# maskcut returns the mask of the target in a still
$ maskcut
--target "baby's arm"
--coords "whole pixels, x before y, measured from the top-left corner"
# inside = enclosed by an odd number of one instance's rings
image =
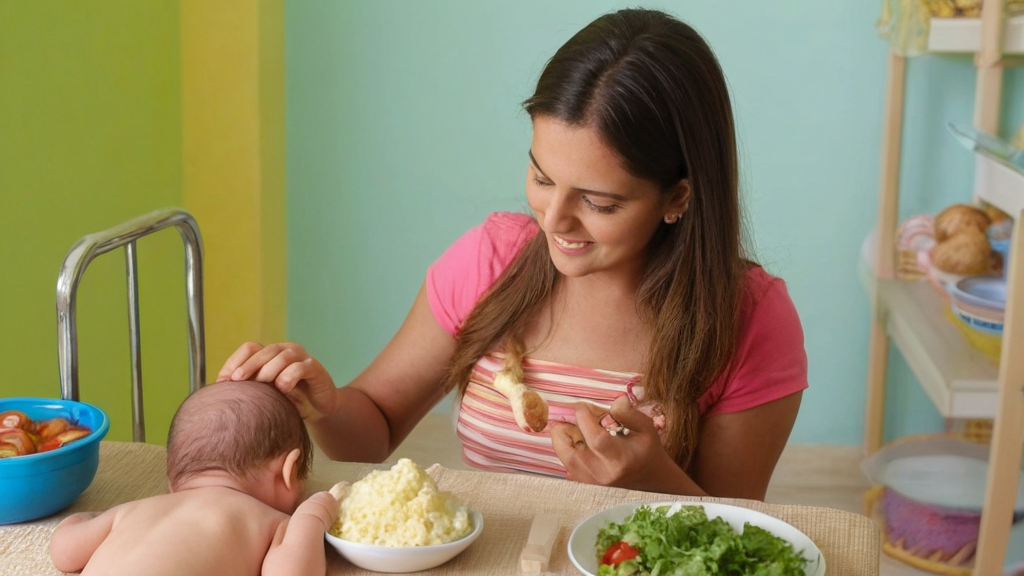
[[[51,537],[50,548],[50,556],[55,567],[62,572],[81,572],[93,554],[111,531],[115,515],[114,508],[104,513],[92,512],[74,514],[61,521],[55,529]]]
[[[332,525],[338,513],[338,502],[329,492],[319,492],[300,504],[289,520],[282,524],[275,536],[263,564],[262,572],[263,576],[320,576],[326,573],[326,562],[324,550],[324,534]]]

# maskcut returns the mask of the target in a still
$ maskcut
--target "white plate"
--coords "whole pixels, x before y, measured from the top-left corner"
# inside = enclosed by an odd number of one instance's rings
[[[596,576],[598,569],[598,562],[596,544],[598,531],[611,522],[621,522],[641,505],[646,504],[652,508],[667,505],[672,507],[669,511],[670,515],[683,506],[703,506],[709,519],[720,517],[729,523],[737,532],[741,533],[746,522],[764,529],[792,544],[796,550],[809,560],[806,569],[806,576],[825,576],[825,559],[813,541],[798,529],[780,519],[749,509],[724,504],[685,502],[637,503],[625,504],[609,508],[587,518],[576,525],[569,538],[568,545],[568,554],[573,564],[586,576]]]
[[[471,509],[470,513],[473,523],[473,531],[459,540],[445,544],[427,546],[393,547],[356,543],[341,539],[325,532],[327,542],[354,565],[374,572],[395,573],[418,572],[433,568],[450,560],[462,552],[480,536],[484,522],[481,513]]]

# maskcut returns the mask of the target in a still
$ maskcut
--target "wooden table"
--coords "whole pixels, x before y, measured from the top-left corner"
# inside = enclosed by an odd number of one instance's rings
[[[451,491],[485,516],[485,529],[477,541],[459,557],[427,573],[437,575],[519,574],[518,556],[526,541],[532,519],[538,513],[555,514],[562,522],[548,574],[578,575],[566,551],[568,536],[577,522],[598,511],[621,503],[677,500],[717,502],[750,508],[785,520],[809,536],[825,556],[828,576],[878,576],[881,535],[875,523],[866,517],[849,512],[825,508],[771,504],[747,500],[681,497],[582,484],[553,478],[528,475],[452,470],[435,465],[428,469],[442,490]],[[49,537],[59,520],[73,512],[103,510],[116,504],[166,492],[165,450],[160,446],[132,443],[102,442],[99,469],[91,486],[71,507],[54,516],[28,523],[0,526],[0,575],[59,575],[48,558]],[[319,461],[315,462],[309,490],[325,490],[339,480],[358,481],[372,465]],[[353,567],[327,546],[329,574],[375,574]]]

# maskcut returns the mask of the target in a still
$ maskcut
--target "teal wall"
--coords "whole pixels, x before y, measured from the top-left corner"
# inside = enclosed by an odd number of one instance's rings
[[[289,2],[286,9],[289,338],[301,342],[328,367],[340,385],[364,368],[398,328],[430,264],[458,235],[494,210],[525,210],[523,187],[531,125],[518,104],[530,94],[544,63],[565,40],[599,14],[634,3],[590,0],[487,3],[469,0],[434,2],[308,0]],[[786,278],[805,327],[811,382],[792,439],[798,443],[859,444],[862,438],[869,306],[855,273],[860,244],[875,223],[887,47],[874,33],[880,2],[765,2],[745,0],[729,3],[686,1],[652,3],[685,19],[702,31],[718,54],[731,85],[738,122],[744,199],[756,256],[771,272]],[[903,180],[903,213],[933,212],[970,196],[973,159],[944,132],[946,121],[971,123],[974,71],[968,59],[921,57],[910,64]],[[943,423],[897,353],[893,355],[887,412],[889,436],[939,429]],[[1021,102],[1024,86],[1019,74],[1007,79],[1006,102]],[[1008,127],[1023,120],[1020,106],[1006,110]]]

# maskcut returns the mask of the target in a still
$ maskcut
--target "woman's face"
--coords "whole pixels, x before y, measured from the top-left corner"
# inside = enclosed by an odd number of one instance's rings
[[[685,204],[685,181],[675,193],[663,194],[655,183],[632,175],[625,170],[617,153],[602,141],[597,130],[589,126],[575,127],[545,116],[535,117],[526,189],[528,202],[546,236],[551,257],[558,271],[568,277],[599,275],[637,279],[643,269],[646,247],[667,214],[679,214]]]

